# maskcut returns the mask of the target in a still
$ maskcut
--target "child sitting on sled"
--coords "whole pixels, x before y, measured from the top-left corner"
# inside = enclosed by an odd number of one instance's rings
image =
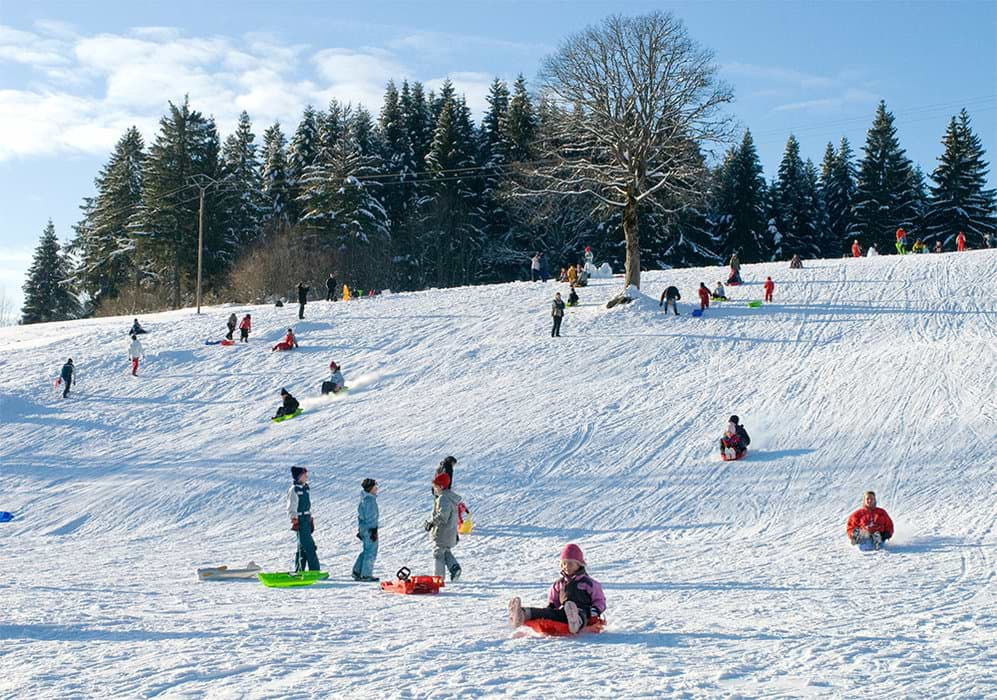
[[[343,389],[345,382],[342,374],[340,365],[337,364],[335,360],[331,360],[329,367],[330,373],[330,378],[322,383],[321,390],[323,395],[330,393],[336,394]]]
[[[290,415],[296,412],[299,408],[299,402],[284,388],[282,388],[280,393],[282,398],[282,404],[278,409],[274,418],[277,418]]]
[[[289,327],[283,340],[273,346],[272,351],[287,351],[298,347],[298,343],[294,334],[293,329]]]
[[[600,583],[588,576],[582,551],[577,544],[568,544],[562,550],[560,560],[560,577],[551,587],[548,594],[548,605],[544,607],[523,607],[518,596],[509,601],[509,617],[511,627],[516,628],[533,619],[545,619],[566,623],[571,634],[576,634],[583,628],[590,617],[602,615],[606,608],[606,600]]]
[[[739,422],[739,417],[735,415],[730,416],[724,436],[720,439],[721,456],[726,459],[736,459],[741,457],[746,452],[750,439],[745,428]]]

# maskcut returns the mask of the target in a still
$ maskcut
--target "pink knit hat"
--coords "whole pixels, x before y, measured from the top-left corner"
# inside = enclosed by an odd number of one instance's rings
[[[560,557],[561,561],[570,560],[576,561],[578,563],[582,566],[586,565],[582,551],[578,545],[574,544],[568,544],[562,549]]]

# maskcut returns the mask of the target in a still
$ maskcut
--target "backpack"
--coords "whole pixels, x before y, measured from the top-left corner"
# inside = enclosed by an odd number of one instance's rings
[[[737,424],[737,434],[745,446],[750,445],[750,437],[747,432],[743,425]]]

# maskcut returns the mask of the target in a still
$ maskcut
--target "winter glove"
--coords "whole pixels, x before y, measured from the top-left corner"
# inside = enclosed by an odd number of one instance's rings
[[[372,528],[369,530],[370,538],[373,542],[378,540],[378,528]]]
[[[299,527],[299,523],[298,518],[295,517],[291,519],[291,530],[294,531],[298,531]]]
[[[315,522],[314,517],[308,516],[310,517],[311,526],[311,530],[314,534],[315,530]]]
[[[362,537],[360,531],[358,530],[356,534],[356,538],[362,540]]]
[[[425,531],[429,532],[432,529],[433,525],[431,521],[427,520],[426,522],[425,520],[424,527]]]

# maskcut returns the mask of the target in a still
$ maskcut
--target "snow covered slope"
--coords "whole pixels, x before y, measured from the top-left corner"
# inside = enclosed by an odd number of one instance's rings
[[[561,697],[761,696],[996,697],[995,560],[997,556],[997,403],[997,250],[973,253],[812,262],[795,272],[784,263],[745,266],[746,284],[700,319],[689,315],[696,285],[722,276],[717,267],[645,274],[645,291],[656,296],[672,282],[684,293],[680,318],[659,312],[656,297],[609,311],[599,305],[617,291],[618,280],[597,280],[581,293],[583,306],[568,311],[560,340],[549,338],[549,298],[565,285],[524,283],[401,294],[340,304],[312,303],[300,323],[295,308],[214,308],[199,317],[190,310],[145,316],[147,361],[133,379],[126,360],[128,317],[0,330],[0,508],[17,514],[0,528],[0,697],[147,696],[276,697]],[[370,475],[381,482],[381,550],[375,574],[387,577],[403,564],[430,573],[432,553],[421,524],[431,505],[429,480],[439,459],[458,456],[455,487],[472,510],[477,529],[455,548],[465,577],[435,598],[392,596],[350,581],[360,480]],[[506,626],[506,602],[512,595],[540,605],[557,573],[557,553],[570,540],[580,545],[609,602],[607,633],[568,641],[512,636]],[[289,567],[295,546],[282,506],[292,464],[310,468],[320,559],[332,579],[305,590],[270,590],[254,582],[197,582],[196,566],[255,561],[272,571]],[[845,544],[844,521],[865,489],[875,489],[898,530],[885,552],[861,555]],[[754,439],[747,461],[719,462],[715,445],[729,413],[738,413]],[[252,311],[255,330],[248,346],[207,347],[202,340],[221,336],[228,313]],[[315,398],[330,358],[340,362],[352,391],[343,399]],[[305,414],[280,426],[269,423],[283,385],[304,402]],[[78,390],[66,401],[51,384],[69,355],[79,367]],[[268,352],[291,323],[302,345],[295,353]],[[776,279],[775,303],[752,309],[766,274]]]

